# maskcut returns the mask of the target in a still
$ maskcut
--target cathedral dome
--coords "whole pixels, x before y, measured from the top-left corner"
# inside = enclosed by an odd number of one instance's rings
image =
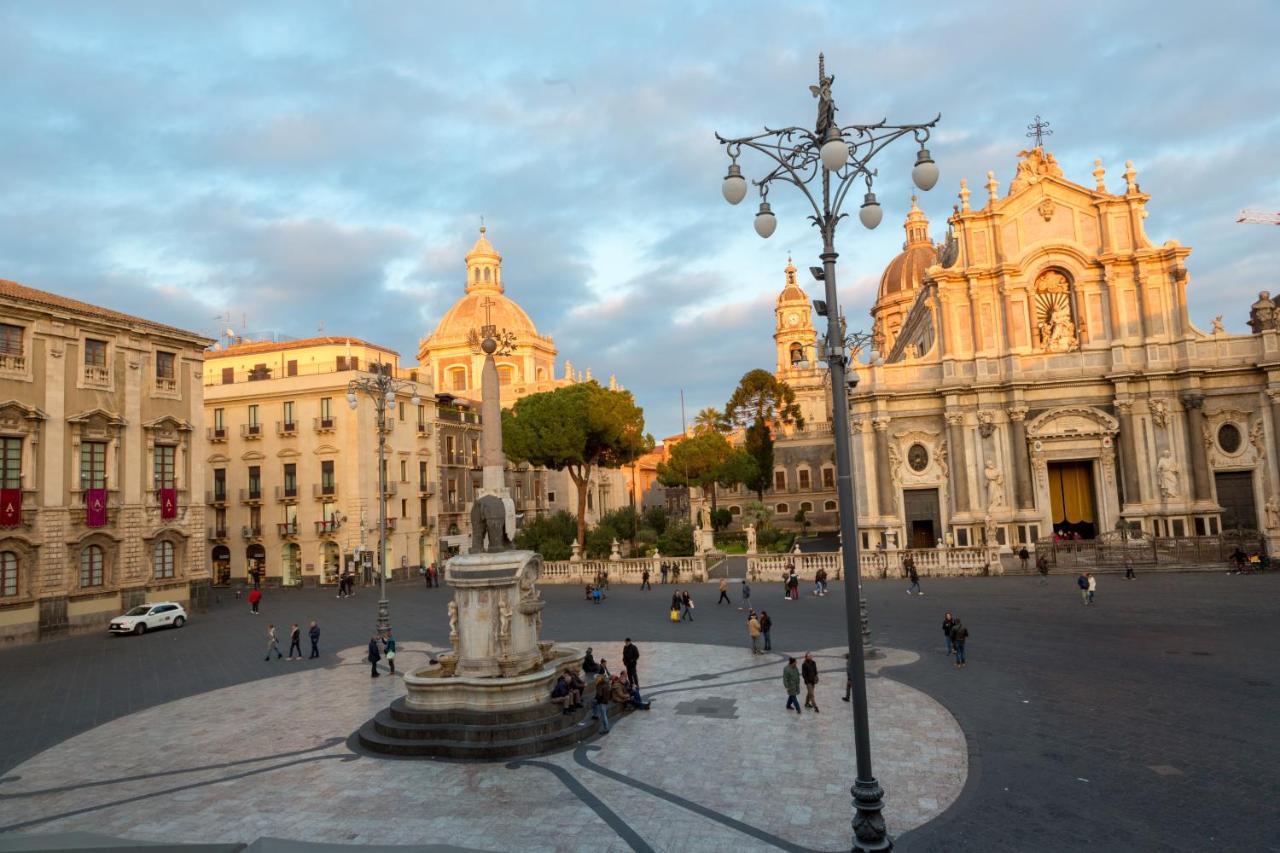
[[[787,266],[785,270],[785,285],[777,298],[777,304],[797,302],[807,304],[809,299],[803,289],[798,285],[796,268],[789,257]]]
[[[889,263],[881,277],[878,293],[878,301],[895,295],[914,292],[920,285],[925,270],[938,262],[937,253],[928,235],[928,220],[918,207],[916,197],[912,196],[911,208],[904,224],[907,238],[902,252]]]
[[[436,343],[447,340],[465,339],[469,333],[489,323],[524,340],[538,337],[537,329],[528,314],[513,300],[505,295],[502,280],[501,256],[486,236],[486,229],[482,226],[477,240],[465,257],[467,271],[465,295],[456,302],[442,318],[431,338]]]

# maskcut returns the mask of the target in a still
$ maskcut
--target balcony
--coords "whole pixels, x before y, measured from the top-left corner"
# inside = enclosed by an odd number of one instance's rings
[[[205,503],[209,505],[224,505],[227,501],[227,494],[225,489],[221,490],[206,490],[206,499]]]
[[[261,424],[246,424],[241,426],[241,436],[246,440],[256,440],[262,438],[262,429]]]
[[[26,356],[21,354],[5,353],[0,353],[0,372],[15,373],[26,373],[28,361]]]
[[[262,533],[260,525],[244,525],[242,528],[242,537],[247,540],[257,539],[261,537]]]
[[[340,529],[342,522],[336,519],[325,521],[318,521],[314,522],[317,535],[331,535],[335,533]]]
[[[296,485],[291,486],[275,486],[275,498],[277,502],[291,503],[297,501],[298,495],[298,490]]]
[[[171,375],[169,376],[157,376],[155,379],[155,390],[171,393],[177,393],[177,383],[176,376]]]
[[[389,416],[384,419],[382,430],[388,434],[394,432],[396,420]]]
[[[433,433],[432,424],[424,422],[420,422],[416,424],[417,434],[421,437],[430,437]]]
[[[222,541],[227,539],[228,533],[227,529],[224,527],[209,527],[207,530],[207,537],[209,541]]]
[[[397,519],[393,518],[386,518],[386,526],[387,532],[394,532],[396,528],[396,523]],[[377,525],[375,525],[376,530]]]
[[[419,496],[426,497],[433,495],[436,490],[436,484],[433,482],[420,481],[419,486]]]
[[[291,522],[277,523],[278,535],[283,538],[289,538],[298,536],[298,523],[295,521]]]
[[[276,421],[276,431],[279,436],[291,437],[298,435],[298,425],[296,421]]]
[[[441,514],[454,514],[466,512],[467,503],[454,500],[445,500],[441,502],[440,511]]]
[[[387,497],[393,497],[397,495],[398,491],[398,483],[394,481],[389,481],[384,484],[384,495]]]
[[[313,484],[313,498],[324,501],[333,499],[338,496],[339,491],[337,482],[325,484]]]
[[[210,443],[225,443],[227,440],[227,431],[225,427],[209,427],[207,430],[207,438]]]
[[[100,365],[86,364],[83,370],[83,376],[85,384],[100,386],[109,386],[111,383],[111,373],[108,367]]]
[[[326,433],[335,431],[335,419],[332,417],[317,417],[313,419],[313,427],[316,433]]]
[[[262,495],[260,487],[251,487],[251,488],[239,490],[239,498],[242,503],[255,504],[261,503]]]

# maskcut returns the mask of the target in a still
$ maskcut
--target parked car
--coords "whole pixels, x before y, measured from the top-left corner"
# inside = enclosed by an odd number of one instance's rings
[[[156,602],[132,608],[124,614],[111,620],[108,630],[114,634],[144,634],[147,630],[165,627],[181,628],[185,624],[187,617],[186,611],[180,604],[173,602]]]

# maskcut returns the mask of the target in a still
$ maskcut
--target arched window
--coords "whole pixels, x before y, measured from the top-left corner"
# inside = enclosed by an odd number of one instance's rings
[[[813,506],[811,502],[805,501],[800,504],[800,509],[805,512],[813,512]]]
[[[156,544],[153,556],[153,571],[155,579],[168,579],[174,577],[175,567],[175,550],[172,542],[162,540]]]
[[[729,511],[732,516],[737,516],[741,514],[741,507],[737,505],[733,505],[729,507]]]
[[[16,596],[18,591],[18,555],[12,551],[2,551],[0,555],[0,597]]]
[[[540,382],[546,379],[546,372],[544,368],[540,367],[536,369],[536,379]]]
[[[479,283],[481,279],[481,272],[479,267],[475,267],[473,271],[473,279],[475,283]]]
[[[491,268],[485,267],[483,277],[485,282],[487,283],[491,281]]]
[[[837,511],[837,505],[836,501],[830,500],[824,501],[824,511]]]
[[[778,514],[785,514],[789,512],[789,505],[786,503],[777,503],[775,509]]]
[[[802,346],[798,343],[792,343],[790,347],[790,364],[795,365],[804,360],[804,355]]]
[[[87,587],[102,586],[104,582],[104,553],[101,547],[95,544],[83,548],[80,555],[80,587]]]

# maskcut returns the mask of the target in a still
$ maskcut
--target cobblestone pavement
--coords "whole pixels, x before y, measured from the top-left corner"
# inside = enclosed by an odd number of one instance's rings
[[[896,838],[900,850],[1280,850],[1280,817],[1269,792],[1280,787],[1274,720],[1280,719],[1280,666],[1274,653],[1279,577],[1208,574],[1140,575],[1135,582],[1104,575],[1095,607],[1081,607],[1071,577],[965,579],[924,579],[925,597],[906,596],[904,582],[872,581],[865,585],[876,642],[919,654],[917,663],[887,668],[885,674],[938,700],[960,722],[968,741],[969,778],[958,800],[941,816]],[[294,671],[321,671],[334,665],[333,649],[357,646],[373,626],[376,597],[368,590],[341,602],[321,590],[268,592],[260,617],[222,591],[222,601],[180,630],[121,640],[98,635],[0,650],[0,775],[61,741],[125,715],[212,690]],[[694,589],[696,622],[673,625],[665,620],[669,589],[615,589],[605,604],[591,606],[574,587],[547,587],[546,635],[555,639],[632,636],[643,648],[658,642],[746,645],[742,612],[715,603],[714,584]],[[842,643],[845,627],[840,584],[825,598],[786,602],[777,584],[753,584],[752,605],[770,610],[778,648],[832,648]],[[444,591],[397,584],[391,588],[393,622],[401,641],[444,642]],[[262,663],[264,623],[313,619],[321,620],[323,657],[320,662]],[[956,671],[943,651],[940,620],[944,609],[957,611],[971,629],[968,668]],[[250,704],[224,710],[247,729],[288,730],[287,711]],[[798,770],[783,759],[738,786],[782,786]],[[800,804],[847,817],[850,769],[826,801]],[[734,735],[748,756],[777,733],[766,726]],[[193,726],[173,747],[198,748],[205,736]],[[305,786],[308,771],[299,768],[295,785]],[[887,814],[903,807],[889,794]],[[92,756],[82,756],[79,764],[96,768]]]
[[[845,810],[825,805],[842,799],[842,772],[854,755],[848,705],[839,700],[845,663],[839,649],[818,650],[814,656],[831,675],[819,686],[827,714],[785,712],[781,655],[756,658],[740,647],[655,643],[647,645],[641,666],[654,709],[617,718],[610,733],[570,752],[507,763],[388,760],[351,752],[344,737],[404,689],[397,679],[369,680],[361,647],[346,648],[329,666],[295,671],[142,710],[74,737],[15,768],[0,797],[0,831],[92,831],[142,840],[194,839],[246,843],[264,835],[311,841],[405,844],[433,838],[485,849],[545,851],[585,848],[597,851],[688,848],[700,850],[839,849],[849,833]],[[960,794],[967,768],[965,740],[951,715],[925,694],[879,676],[869,686],[880,778],[897,805],[889,820],[893,832],[904,832],[938,815]],[[397,662],[411,667],[427,660],[423,644],[405,643]],[[881,664],[909,664],[916,655],[892,650]],[[620,643],[594,643],[599,654],[621,656]]]

